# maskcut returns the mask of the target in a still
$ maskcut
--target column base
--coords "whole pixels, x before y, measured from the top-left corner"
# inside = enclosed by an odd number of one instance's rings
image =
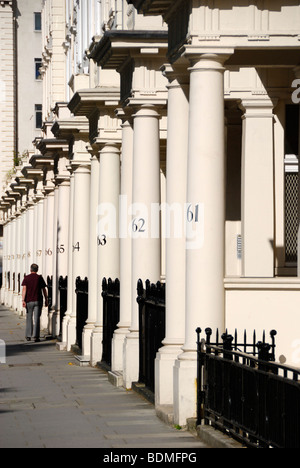
[[[108,379],[110,383],[116,387],[123,387],[123,375],[122,371],[109,371],[108,374]]]
[[[49,313],[53,312],[52,313],[52,320],[51,318],[52,326],[52,331],[51,335],[54,337],[55,337],[59,336],[60,332],[60,314],[58,310],[54,309]]]
[[[139,376],[139,334],[136,330],[126,335],[124,343],[124,353],[123,370],[124,368],[123,375],[123,384],[126,389],[132,389],[132,382],[138,382]]]
[[[16,292],[13,293],[12,302],[12,307],[14,310],[16,314],[18,312],[19,300],[19,294]]]
[[[3,286],[0,291],[0,299],[1,305],[4,305],[5,301],[5,289]]]
[[[124,344],[126,336],[129,332],[129,328],[118,328],[114,333],[112,343],[112,355],[111,370],[114,371],[123,371],[123,367],[124,355],[123,357],[124,349]]]
[[[187,426],[187,419],[196,417],[197,413],[197,352],[182,353],[175,362],[174,371],[174,424],[184,427]]]
[[[8,291],[7,300],[7,306],[10,308],[12,308],[13,304],[12,305],[13,301],[13,291],[11,290]]]
[[[65,351],[67,350],[67,346],[66,342],[57,342],[56,345],[56,349],[58,349],[60,351]]]
[[[182,352],[181,345],[166,345],[159,349],[157,356],[155,360],[155,406],[168,405],[173,405],[174,401],[173,378],[175,361]]]
[[[42,310],[41,319],[40,321],[41,325],[41,329],[47,329],[48,331],[48,307],[43,307]]]
[[[69,324],[71,314],[69,313],[67,314],[65,314],[65,315],[62,322],[61,333],[61,341],[65,343],[67,342],[67,336],[68,322]]]
[[[18,298],[18,313],[20,317],[23,317],[25,314],[25,309],[23,307],[22,294],[20,294]]]
[[[91,323],[84,326],[82,337],[82,355],[86,357],[89,357],[91,354],[91,338],[94,328],[94,324]]]
[[[103,328],[102,326],[100,327],[95,327],[91,335],[91,339],[90,342],[91,346],[90,355],[90,362],[91,366],[96,366],[98,362],[101,362],[103,351]]]
[[[76,317],[71,317],[68,323],[67,328],[67,336],[66,345],[67,351],[71,351],[71,347],[76,344]]]

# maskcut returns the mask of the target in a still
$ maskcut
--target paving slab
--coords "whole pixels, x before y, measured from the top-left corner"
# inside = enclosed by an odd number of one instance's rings
[[[155,449],[190,450],[197,451],[210,446],[188,431],[179,431],[167,425],[157,417],[154,406],[136,393],[112,385],[106,372],[98,368],[79,366],[71,352],[57,350],[56,340],[42,339],[40,343],[25,342],[25,319],[19,316],[12,311],[0,306],[0,339],[6,343],[6,362],[0,366],[0,448],[94,448],[115,450],[120,449]]]

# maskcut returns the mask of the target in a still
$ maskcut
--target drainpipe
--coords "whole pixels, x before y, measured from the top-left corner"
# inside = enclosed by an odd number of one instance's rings
[[[12,4],[13,22],[13,59],[14,65],[13,63],[14,69],[14,128],[15,132],[14,141],[15,139],[14,146],[14,151],[16,156],[18,155],[19,147],[18,140],[19,136],[18,113],[18,45],[17,34],[18,22],[17,24],[18,11],[17,0],[13,0]]]

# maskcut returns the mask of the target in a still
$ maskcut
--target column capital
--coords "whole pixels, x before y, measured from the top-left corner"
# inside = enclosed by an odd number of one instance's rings
[[[147,118],[151,117],[155,118],[160,119],[161,117],[160,113],[158,112],[159,108],[158,107],[151,104],[144,104],[135,109],[135,113],[131,116],[135,119],[136,118]]]
[[[278,102],[278,99],[272,98],[266,95],[266,96],[260,98],[256,97],[252,99],[242,99],[238,107],[244,112],[243,119],[248,118],[257,118],[261,117],[264,118],[268,117],[273,118],[274,116],[273,110],[276,106]]]
[[[224,64],[230,57],[234,53],[234,49],[229,48],[224,49],[218,48],[219,49],[209,48],[205,49],[201,48],[190,48],[188,45],[185,52],[185,57],[190,61],[191,65],[190,72],[200,72],[204,70],[219,71],[225,71]]]
[[[119,154],[120,153],[121,143],[111,142],[108,141],[107,143],[103,143],[100,148],[99,153],[115,153]]]
[[[122,108],[117,108],[115,111],[116,116],[122,121],[121,128],[122,128],[125,126],[132,125],[132,119],[133,109],[129,107],[126,107]]]
[[[163,75],[168,79],[169,83],[168,87],[166,88],[182,86],[187,86],[189,83],[189,73],[187,68],[186,65],[178,65],[174,64],[166,63],[160,69]]]

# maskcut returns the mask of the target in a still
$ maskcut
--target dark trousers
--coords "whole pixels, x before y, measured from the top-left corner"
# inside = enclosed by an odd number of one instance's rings
[[[38,302],[30,302],[26,304],[26,312],[27,310],[26,319],[26,338],[33,338],[37,339],[40,338],[40,320],[41,312],[42,308],[40,303]]]

